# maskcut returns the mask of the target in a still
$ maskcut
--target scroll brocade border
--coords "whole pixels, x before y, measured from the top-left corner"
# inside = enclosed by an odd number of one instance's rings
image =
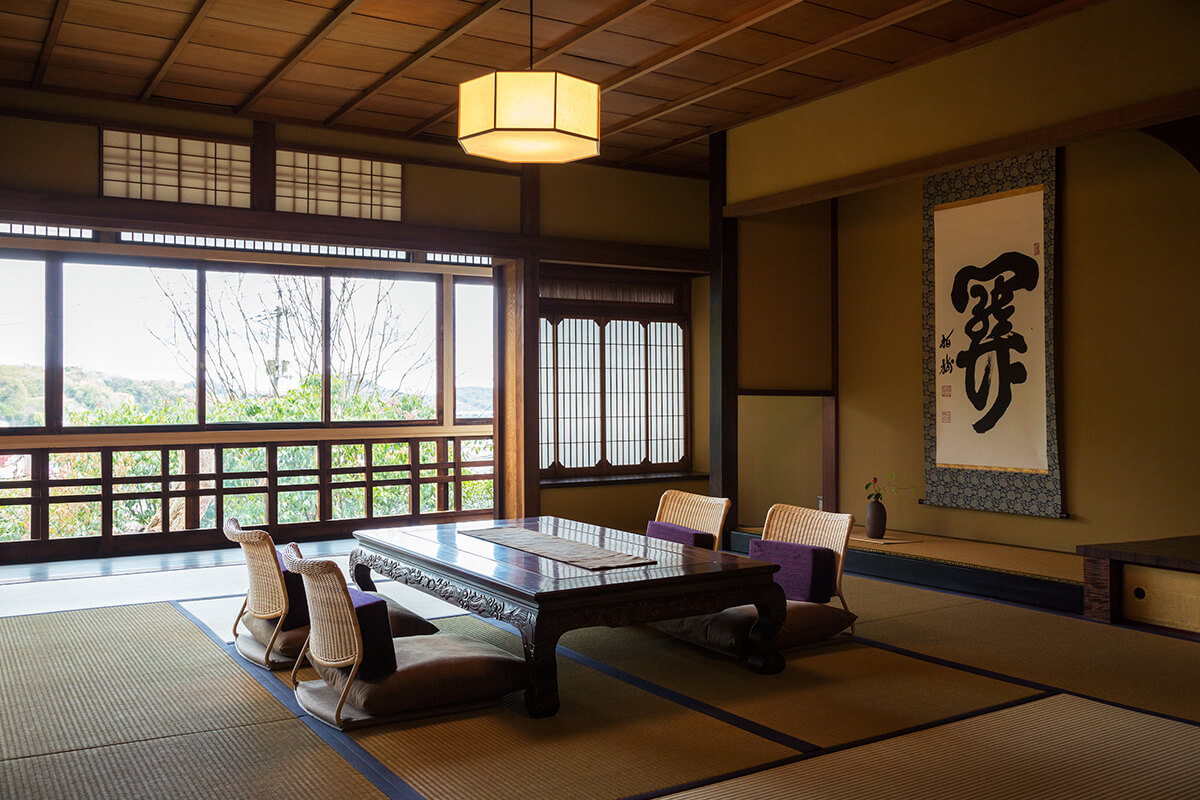
[[[935,175],[925,179],[923,197],[922,344],[924,407],[925,504],[930,505],[1048,517],[1064,517],[1056,408],[1055,302],[1058,247],[1056,242],[1058,155],[1053,149],[1025,154]],[[1045,291],[1047,470],[1045,474],[969,467],[941,468],[936,463],[937,426],[936,393],[937,389],[934,278],[934,236],[933,211],[936,206],[1037,185],[1044,186],[1044,287]]]

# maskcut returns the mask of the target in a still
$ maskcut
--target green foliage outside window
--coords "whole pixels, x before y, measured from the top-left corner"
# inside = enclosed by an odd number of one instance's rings
[[[315,375],[305,378],[300,385],[278,395],[223,399],[208,406],[209,418],[276,422],[305,421],[321,417],[321,380]],[[98,407],[66,413],[68,426],[131,426],[195,424],[195,407],[191,397],[162,398],[148,408],[139,397],[110,408]],[[281,445],[278,449],[278,470],[312,470],[312,474],[281,479],[278,512],[281,523],[316,520],[316,491],[285,491],[288,484],[316,484],[316,446]],[[412,394],[385,398],[376,394],[342,395],[349,416],[362,419],[430,419],[437,411],[423,398]],[[101,532],[101,502],[51,503],[49,529],[52,538],[98,536]],[[114,500],[114,534],[162,531],[163,512],[159,498],[123,500]],[[264,491],[224,496],[225,518],[237,516],[244,525],[265,524],[266,480],[259,478],[226,480],[226,488],[262,486]],[[155,477],[162,474],[161,449],[114,451],[113,472],[114,477]],[[50,476],[55,479],[79,480],[100,478],[99,452],[53,453]],[[337,482],[363,480],[363,472],[334,476],[334,519],[365,518],[365,492],[361,489],[337,489]],[[222,449],[224,473],[265,471],[265,447],[231,447]],[[374,487],[373,503],[375,516],[410,514],[408,485]],[[27,506],[0,506],[0,542],[29,539],[29,510]],[[372,455],[374,465],[402,465],[405,469],[382,474],[386,478],[408,478],[409,446],[403,443],[375,443]],[[484,509],[493,507],[493,480],[465,481],[462,488],[462,509]],[[365,467],[364,445],[332,445],[332,467]],[[467,441],[463,458],[483,460],[492,458],[491,440]],[[437,510],[437,485],[422,484],[418,507],[425,512]],[[215,512],[211,498],[201,498],[201,527],[215,526]],[[157,482],[116,485],[115,493],[157,491]],[[182,450],[168,451],[168,470],[175,475],[184,471]],[[437,461],[436,443],[430,440],[419,442],[421,461]],[[56,494],[99,494],[98,485],[56,490]],[[213,471],[211,450],[202,451],[201,472]],[[5,489],[0,481],[0,496],[28,496],[28,490]],[[184,527],[176,509],[172,509],[172,531]],[[465,471],[491,472],[491,467]],[[437,475],[436,470],[422,470],[422,474]],[[211,481],[204,481],[200,488],[211,488]]]

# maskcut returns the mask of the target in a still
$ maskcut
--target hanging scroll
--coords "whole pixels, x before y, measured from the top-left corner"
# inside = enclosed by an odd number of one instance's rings
[[[1055,410],[1053,340],[1054,234],[1056,184],[1054,151],[1046,151],[929,177],[924,188],[924,336],[926,504],[1044,516],[1061,516],[1062,507]]]

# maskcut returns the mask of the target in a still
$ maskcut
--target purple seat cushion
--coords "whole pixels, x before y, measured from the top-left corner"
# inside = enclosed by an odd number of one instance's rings
[[[282,574],[284,582],[284,587],[288,600],[288,611],[284,618],[281,631],[293,630],[310,624],[310,619],[302,576],[287,570],[278,551],[276,555]]]
[[[781,568],[775,575],[775,580],[783,589],[787,599],[801,602],[828,603],[836,589],[837,555],[832,549],[789,542],[766,540],[751,540],[749,554],[752,558],[779,564]]]
[[[361,679],[368,680],[395,672],[396,666],[389,615],[388,604],[384,598],[348,587],[359,625],[363,647],[363,656],[358,675]]]
[[[714,550],[715,538],[713,534],[670,523],[655,521],[650,521],[647,525],[646,533],[648,537]]]

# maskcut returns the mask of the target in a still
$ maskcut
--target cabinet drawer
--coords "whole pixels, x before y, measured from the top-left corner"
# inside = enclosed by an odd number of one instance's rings
[[[1123,565],[1122,585],[1122,616],[1129,621],[1154,625],[1193,632],[1200,632],[1200,573],[1195,573],[1130,564]]]

